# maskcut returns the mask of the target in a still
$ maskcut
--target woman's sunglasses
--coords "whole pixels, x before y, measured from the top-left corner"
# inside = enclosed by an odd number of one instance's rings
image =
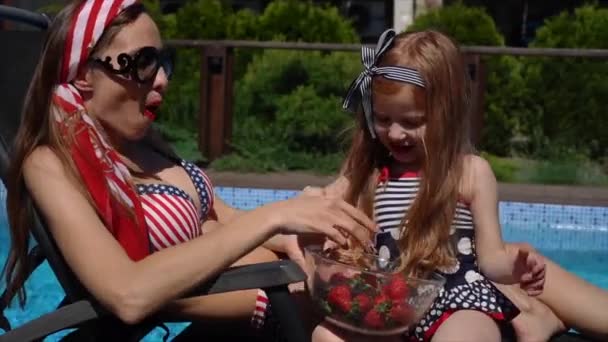
[[[147,46],[140,49],[134,54],[122,53],[117,56],[116,60],[120,68],[115,69],[111,63],[112,57],[105,57],[105,59],[95,58],[92,61],[100,65],[113,74],[129,77],[139,83],[144,84],[152,82],[155,78],[161,67],[169,79],[173,72],[174,58],[175,54],[173,49],[167,48],[159,49]]]

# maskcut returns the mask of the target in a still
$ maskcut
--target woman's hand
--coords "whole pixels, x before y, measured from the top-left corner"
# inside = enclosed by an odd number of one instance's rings
[[[317,233],[295,234],[286,234],[276,235],[266,242],[265,246],[273,250],[284,253],[292,260],[305,270],[306,264],[304,254],[304,247],[311,245],[334,246],[337,244],[343,244],[339,240],[317,230]],[[324,188],[309,186],[304,188],[298,198],[312,198],[316,201],[322,200],[326,200],[342,202],[342,189],[334,185],[339,183],[339,180]],[[347,204],[347,216],[356,221],[355,225],[363,223],[365,240],[362,244],[368,248],[371,248],[371,238],[376,230],[376,226],[365,215],[354,208],[348,208]],[[342,230],[338,226],[333,228],[337,228],[337,232],[348,239],[348,231]],[[370,244],[369,247],[365,245],[365,241]],[[357,231],[361,231],[361,228],[356,228]],[[356,217],[363,221],[361,223]],[[351,215],[356,212],[355,216]],[[369,227],[370,223],[373,226]],[[356,238],[358,236],[352,235]]]
[[[324,196],[332,198],[340,198],[344,199],[349,185],[348,181],[343,175],[336,179],[336,180],[324,187],[306,186],[302,191],[302,195]]]
[[[348,240],[352,237],[367,250],[373,247],[371,239],[377,228],[373,221],[362,212],[340,198],[325,196],[323,191],[313,188],[304,189],[303,194],[295,198],[270,205],[280,217],[281,234],[298,234],[302,239],[313,238],[322,235],[342,246],[348,246]],[[308,235],[317,235],[312,238]]]

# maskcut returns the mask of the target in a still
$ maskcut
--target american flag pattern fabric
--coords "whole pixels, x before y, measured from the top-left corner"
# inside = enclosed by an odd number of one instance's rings
[[[149,236],[152,247],[156,251],[188,241],[202,235],[201,225],[208,217],[212,209],[214,196],[211,182],[205,173],[193,163],[182,160],[181,165],[187,173],[195,187],[200,205],[199,211],[193,198],[183,190],[170,184],[137,184],[136,188],[140,196],[144,211],[145,220],[148,227]]]
[[[269,300],[266,294],[263,290],[258,290],[256,298],[255,308],[251,319],[251,323],[254,328],[259,329],[263,329],[266,318],[268,310],[269,312],[270,305]]]

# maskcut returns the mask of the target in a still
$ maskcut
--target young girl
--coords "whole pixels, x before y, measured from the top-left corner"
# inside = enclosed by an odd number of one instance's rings
[[[363,48],[362,60],[366,70],[351,85],[344,104],[345,108],[354,109],[360,104],[362,108],[358,116],[358,125],[343,172],[348,183],[345,196],[350,203],[358,205],[379,224],[380,232],[375,236],[377,252],[382,256],[393,258],[401,256],[406,273],[417,275],[437,271],[446,278],[445,286],[432,306],[418,323],[406,335],[414,341],[501,341],[500,327],[520,312],[489,280],[507,284],[519,283],[531,295],[537,295],[543,291],[545,263],[536,253],[506,248],[502,240],[497,217],[497,188],[495,178],[487,162],[476,155],[469,141],[469,114],[467,77],[462,57],[456,45],[445,35],[432,31],[396,35],[391,29],[382,35],[375,50]]]

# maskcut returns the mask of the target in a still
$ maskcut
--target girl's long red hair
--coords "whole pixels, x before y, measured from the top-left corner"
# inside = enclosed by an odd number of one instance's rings
[[[453,265],[454,259],[450,241],[450,231],[455,212],[463,170],[463,155],[473,152],[469,132],[469,84],[464,65],[464,60],[456,44],[444,34],[434,31],[423,31],[398,34],[392,46],[381,58],[379,66],[395,65],[413,68],[420,72],[426,83],[425,89],[417,88],[415,95],[424,97],[426,122],[426,133],[423,139],[426,153],[422,165],[422,176],[417,196],[404,217],[399,245],[402,252],[404,272],[419,275]],[[359,113],[351,147],[346,160],[343,171],[350,183],[347,192],[347,201],[358,206],[373,218],[373,198],[380,168],[388,165],[390,158],[386,149],[378,140],[372,139],[366,125],[363,113]],[[392,94],[401,84],[378,76],[373,79],[372,94]]]

